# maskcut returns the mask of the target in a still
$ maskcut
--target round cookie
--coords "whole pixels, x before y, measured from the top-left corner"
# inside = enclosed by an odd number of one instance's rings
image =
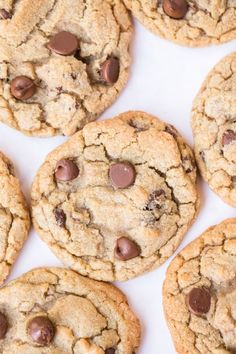
[[[166,278],[163,289],[163,297],[165,314],[177,352],[182,354],[193,353],[231,354],[236,352],[236,338],[235,334],[236,328],[236,289],[235,285],[236,273],[236,219],[228,219],[216,226],[214,226],[205,231],[201,236],[191,243],[172,261],[167,272]]]
[[[196,158],[201,174],[212,190],[218,194],[225,202],[233,206],[236,206],[236,116],[236,52],[224,58],[219,64],[217,64],[208,76],[200,90],[193,104],[192,117],[192,126],[195,145],[195,152]]]
[[[198,0],[194,1],[186,0],[124,0],[125,3],[139,21],[156,34],[162,37],[182,45],[196,47],[222,43],[230,40],[236,38],[236,5],[233,1],[205,0]]]
[[[96,119],[106,108],[112,104],[127,82],[130,62],[129,48],[132,34],[132,23],[127,10],[121,0],[39,0],[35,1],[27,0],[0,0],[0,120],[14,128],[28,135],[37,136],[71,135],[81,128],[87,123]]]
[[[59,268],[43,268],[31,271],[11,282],[5,287],[0,290],[0,333],[1,337],[0,348],[2,354],[122,354],[134,354],[140,342],[140,323],[130,309],[125,296],[114,286],[85,278],[70,270]]]
[[[117,280],[124,281],[155,268],[172,255],[195,218],[199,203],[196,186],[196,169],[192,151],[173,127],[145,113],[136,111],[122,114],[114,119],[89,124],[65,143],[51,153],[36,175],[32,189],[32,212],[34,225],[39,234],[63,263],[84,275],[100,280],[111,281]]]
[[[28,235],[30,224],[29,214],[25,199],[21,191],[19,182],[14,173],[14,167],[7,157],[0,152],[0,241],[0,286],[2,284],[9,274],[12,266],[14,263]],[[1,317],[0,322],[1,324]]]

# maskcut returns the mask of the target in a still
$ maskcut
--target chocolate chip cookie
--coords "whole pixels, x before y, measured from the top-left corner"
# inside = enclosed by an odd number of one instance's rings
[[[193,134],[195,143],[195,152],[200,171],[203,177],[213,191],[217,193],[224,201],[233,206],[236,206],[236,52],[223,59],[210,73],[204,83],[193,104],[192,121]]]
[[[15,175],[13,166],[9,159],[0,152],[0,241],[0,286],[2,284],[9,274],[12,266],[14,263],[28,235],[30,225],[28,209],[26,205],[25,199],[21,191],[19,182]],[[0,324],[1,322],[1,316],[0,318]]]
[[[107,354],[134,354],[140,342],[140,323],[130,309],[125,296],[114,286],[85,278],[70,270],[55,268],[43,268],[31,271],[11,282],[5,287],[0,290],[0,349],[2,354]]]
[[[166,275],[163,291],[164,306],[166,317],[175,345],[177,352],[183,354],[192,353],[233,354],[236,350],[236,338],[235,334],[236,328],[236,239],[236,219],[229,219],[216,226],[214,226],[205,231],[201,236],[191,243],[172,261]]]
[[[234,1],[206,0],[161,0],[124,0],[125,3],[137,19],[153,32],[162,37],[175,42],[179,44],[193,47],[203,46],[222,43],[236,38],[236,5]]]
[[[32,190],[32,204],[34,225],[41,237],[65,264],[84,275],[97,279],[108,281],[119,280],[123,281],[155,268],[172,255],[195,218],[199,202],[196,187],[196,171],[194,159],[191,149],[187,146],[175,128],[145,113],[136,111],[122,114],[114,119],[100,122],[90,123],[68,141],[50,154],[36,175]]]
[[[121,0],[87,0],[83,1],[73,0],[39,0],[35,1],[27,0],[1,0],[0,6],[0,120],[28,135],[37,136],[71,135],[81,128],[87,123],[97,118],[116,98],[126,83],[130,61],[129,48],[132,32],[132,24],[127,10]]]

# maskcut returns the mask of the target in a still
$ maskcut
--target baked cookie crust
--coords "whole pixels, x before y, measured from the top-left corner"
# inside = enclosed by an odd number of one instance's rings
[[[193,104],[192,115],[192,126],[196,159],[201,173],[204,179],[209,185],[212,190],[217,194],[227,203],[236,207],[236,158],[236,122],[235,124],[236,113],[236,53],[233,53],[219,62],[208,75],[199,92]]]
[[[30,136],[72,135],[87,123],[94,120],[107,108],[113,103],[127,82],[130,63],[129,48],[133,31],[130,16],[122,1],[118,0],[39,0],[35,1],[27,0],[0,0],[0,120],[14,128]]]
[[[163,301],[166,318],[177,352],[183,354],[191,353],[192,354],[202,353],[221,354],[231,354],[235,352],[236,348],[235,326],[236,296],[235,284],[236,266],[236,218],[228,219],[217,225],[209,228],[198,238],[192,242],[179,253],[171,263],[167,272],[163,288]]]
[[[50,154],[36,175],[32,189],[32,211],[34,226],[41,237],[61,260],[68,266],[84,275],[100,280],[110,281],[119,280],[124,281],[156,268],[172,255],[195,218],[198,210],[199,200],[196,184],[196,169],[193,154],[175,128],[148,114],[136,111],[124,113],[113,119],[100,122],[91,123]]]
[[[2,354],[104,354],[132,354],[137,350],[140,340],[140,325],[138,320],[130,309],[125,296],[115,287],[106,283],[98,282],[85,278],[70,270],[59,268],[40,268],[31,271],[16,279],[0,290],[0,312],[7,322],[7,329],[4,337],[0,342],[0,348]],[[0,332],[2,332],[2,322],[1,320]]]
[[[126,5],[143,25],[159,36],[185,46],[196,47],[206,46],[212,44],[219,44],[236,38],[236,4],[232,1],[221,1],[215,0],[211,1],[205,0],[188,1],[184,0],[170,0],[166,1],[154,0],[124,0]],[[175,9],[182,6],[181,3],[186,3],[187,11],[182,17],[178,19],[170,17],[163,9],[163,3],[169,3],[167,7]]]

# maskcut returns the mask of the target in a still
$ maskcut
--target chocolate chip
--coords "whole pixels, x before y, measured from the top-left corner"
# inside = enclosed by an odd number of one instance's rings
[[[8,329],[8,322],[6,317],[1,311],[0,313],[0,339],[3,339],[5,336]]]
[[[54,213],[57,225],[60,227],[64,227],[65,225],[66,220],[66,216],[63,210],[59,208],[56,208],[54,211]]]
[[[209,312],[211,304],[211,296],[209,291],[205,288],[193,288],[187,296],[187,302],[189,309],[193,314],[198,315],[203,315]]]
[[[228,145],[236,140],[236,132],[235,132],[232,130],[229,130],[225,131],[222,137],[222,144],[223,146]]]
[[[12,17],[12,16],[11,12],[8,11],[4,9],[0,9],[0,19],[11,19]]]
[[[105,350],[105,354],[115,354],[115,349],[113,348],[109,348]]]
[[[47,317],[43,316],[38,316],[30,320],[27,327],[28,333],[31,337],[33,341],[44,346],[45,346],[49,345],[52,341],[54,337],[55,333],[54,327],[52,323]]]
[[[174,19],[183,19],[188,11],[188,4],[186,0],[163,0],[163,9],[166,14],[170,17]]]
[[[175,138],[177,137],[177,130],[171,125],[167,125],[165,128],[165,132],[166,132],[171,135]]]
[[[65,56],[67,56],[75,54],[78,49],[79,45],[79,41],[77,37],[73,34],[69,32],[63,31],[58,33],[53,37],[51,39],[47,46],[50,50],[58,54]]]
[[[117,241],[115,249],[115,258],[124,261],[132,259],[140,255],[141,251],[139,246],[133,241],[125,237],[122,237],[117,240]]]
[[[112,85],[116,83],[119,77],[120,69],[120,64],[118,59],[114,58],[109,58],[102,64],[101,69],[101,77],[104,82],[110,85]]]
[[[128,122],[129,126],[130,126],[135,129],[136,133],[137,132],[147,131],[149,128],[149,127],[147,124],[146,127],[143,123],[142,121],[142,123],[138,121],[131,120]]]
[[[78,177],[79,173],[79,169],[75,163],[72,160],[59,160],[56,166],[55,176],[57,181],[69,181],[73,180]]]
[[[151,193],[148,200],[147,204],[145,208],[145,210],[153,210],[158,209],[160,208],[159,201],[158,199],[162,196],[165,196],[165,192],[162,188]]]
[[[109,170],[109,176],[113,185],[114,186],[118,188],[126,188],[130,186],[134,183],[136,175],[136,173],[134,167],[129,163],[123,162],[112,164]]]
[[[10,87],[12,95],[17,99],[22,100],[26,100],[30,98],[35,94],[36,90],[36,86],[32,79],[29,78],[25,76],[18,76],[13,79],[10,84]]]

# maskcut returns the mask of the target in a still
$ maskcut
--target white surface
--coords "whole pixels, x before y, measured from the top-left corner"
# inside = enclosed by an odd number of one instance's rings
[[[158,38],[146,30],[139,24],[135,23],[136,27],[133,50],[133,64],[129,83],[117,102],[102,116],[106,118],[110,118],[121,112],[134,109],[143,110],[158,116],[162,119],[173,124],[183,135],[188,143],[192,145],[192,137],[190,125],[190,117],[191,103],[208,71],[225,55],[235,50],[236,46],[236,41],[221,46],[198,49],[190,49],[175,45],[167,41]],[[171,354],[175,352],[163,315],[162,304],[162,284],[169,261],[160,268],[153,272],[128,282],[118,285],[127,295],[131,304],[140,318],[143,326],[143,333],[142,344],[139,354]],[[66,139],[61,137],[57,138],[43,139],[29,138],[1,124],[0,129],[0,149],[8,155],[14,163],[22,182],[25,193],[29,199],[31,183],[36,172],[48,153]],[[235,216],[235,210],[225,204],[209,190],[208,186],[201,182],[202,207],[197,220],[179,248],[181,249],[209,226],[219,222],[225,218]],[[18,276],[34,267],[41,266],[61,266],[61,264],[36,234],[33,230],[12,272],[10,279]]]

